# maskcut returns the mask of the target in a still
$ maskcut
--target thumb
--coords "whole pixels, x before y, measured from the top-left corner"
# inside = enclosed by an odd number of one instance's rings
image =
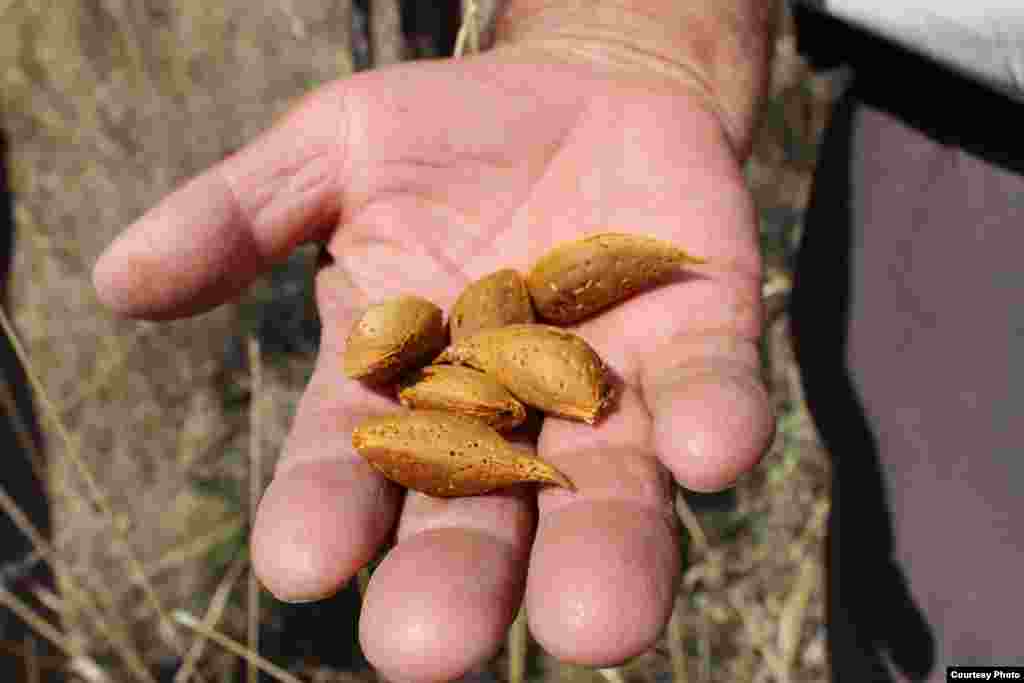
[[[176,318],[204,312],[239,294],[257,277],[302,243],[322,238],[334,225],[339,214],[349,125],[344,88],[339,82],[322,88],[300,101],[279,123],[239,151],[184,184],[126,229],[101,255],[93,270],[93,283],[102,302],[123,316],[156,319]]]

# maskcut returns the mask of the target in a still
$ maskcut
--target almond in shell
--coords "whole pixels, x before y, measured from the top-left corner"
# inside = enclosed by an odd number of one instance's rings
[[[404,378],[398,390],[398,397],[403,406],[416,409],[431,409],[453,412],[479,418],[498,431],[515,428],[526,419],[527,412],[525,406],[494,378],[482,372],[468,367],[449,365],[434,365],[425,367]]]
[[[513,269],[502,269],[481,278],[468,285],[456,301],[449,314],[449,323],[451,339],[455,341],[469,336],[475,332],[482,329],[520,323],[532,323],[535,319],[533,308],[525,281],[520,273]]]
[[[593,424],[611,400],[611,391],[603,362],[593,348],[580,337],[566,330],[543,324],[519,324],[484,330],[451,345],[435,360],[435,364],[448,363],[473,367],[491,375],[521,401],[546,413],[579,420]]]
[[[665,281],[683,266],[706,263],[703,259],[691,255],[669,242],[643,235],[611,232],[591,235],[582,239],[558,245],[537,261],[525,279],[536,311],[540,318],[561,325],[572,324],[648,288]]]
[[[343,368],[346,376],[375,384],[392,381],[404,372],[421,367],[429,362],[447,344],[447,334],[443,322],[443,313],[439,307],[422,297],[404,295],[371,305],[354,325],[348,337],[343,360]]]
[[[408,412],[369,418],[358,425],[353,433],[352,443],[357,452],[387,478],[405,487],[438,497],[470,496],[480,494],[521,482],[536,482],[552,484],[575,490],[570,480],[527,448],[509,443],[496,431],[481,420],[476,418],[433,410],[416,410]]]

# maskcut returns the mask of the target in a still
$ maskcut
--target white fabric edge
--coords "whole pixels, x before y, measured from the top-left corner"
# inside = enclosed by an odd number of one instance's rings
[[[1024,102],[1024,0],[909,0],[827,0],[825,9],[828,13],[941,63],[969,77],[979,80],[1019,101]]]

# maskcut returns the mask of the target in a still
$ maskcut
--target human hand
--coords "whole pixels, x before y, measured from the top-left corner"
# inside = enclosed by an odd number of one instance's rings
[[[263,585],[284,601],[313,600],[337,592],[396,532],[396,545],[373,575],[359,625],[366,657],[390,680],[444,680],[456,677],[497,651],[524,595],[533,636],[554,656],[588,665],[609,666],[641,652],[656,640],[672,609],[681,564],[670,477],[695,490],[724,488],[758,460],[772,434],[772,422],[759,376],[760,272],[755,211],[720,121],[694,98],[518,51],[496,50],[474,58],[409,64],[356,76],[319,89],[256,141],[171,194],[116,240],[96,265],[93,279],[101,299],[122,315],[159,319],[195,314],[230,299],[298,244],[319,240],[329,255],[316,274],[316,300],[324,326],[319,356],[274,477],[260,503],[252,539],[252,560]],[[364,305],[401,292],[416,293],[447,309],[469,281],[506,266],[524,271],[554,244],[596,231],[633,231],[667,239],[708,260],[697,276],[647,291],[572,328],[596,349],[623,383],[613,411],[595,427],[548,417],[540,433],[539,454],[572,478],[580,491],[518,487],[478,497],[442,500],[403,490],[379,477],[351,448],[351,428],[366,415],[397,409],[394,401],[345,378],[340,367],[345,336]]]

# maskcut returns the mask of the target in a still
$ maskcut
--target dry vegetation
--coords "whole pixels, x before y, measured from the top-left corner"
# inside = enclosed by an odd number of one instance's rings
[[[363,22],[346,0],[277,0],[269,2],[178,0],[1,0],[0,7],[0,113],[7,140],[18,237],[10,286],[10,316],[39,380],[35,400],[48,441],[43,473],[55,523],[49,545],[37,538],[36,559],[50,563],[59,579],[56,593],[34,592],[37,639],[57,641],[67,658],[4,642],[5,653],[22,658],[25,681],[48,669],[69,668],[86,681],[146,680],[193,665],[205,680],[228,680],[243,668],[237,653],[214,633],[208,643],[181,622],[209,615],[208,625],[242,643],[251,637],[255,617],[267,627],[279,622],[281,606],[265,596],[256,614],[247,600],[245,539],[251,498],[270,471],[312,363],[316,333],[303,286],[309,254],[302,252],[235,304],[194,319],[161,325],[116,321],[97,303],[89,282],[90,265],[113,236],[178,183],[254,137],[299,95],[321,82],[349,74],[373,42],[379,64],[411,53],[396,36],[397,4],[376,1],[377,21]],[[595,671],[559,664],[538,651],[515,629],[508,650],[476,677],[548,680],[685,681],[820,681],[826,679],[821,562],[829,467],[803,408],[799,380],[789,349],[785,309],[790,263],[813,168],[815,147],[832,96],[828,79],[810,75],[795,53],[790,29],[779,37],[772,103],[747,175],[764,212],[764,244],[769,266],[764,290],[773,315],[765,347],[766,367],[780,421],[778,437],[768,457],[727,496],[691,497],[679,509],[688,527],[688,566],[674,619],[659,647],[619,669]],[[373,680],[368,670],[333,671],[307,656],[276,661],[300,680]],[[5,587],[0,599],[23,620],[32,617]]]

